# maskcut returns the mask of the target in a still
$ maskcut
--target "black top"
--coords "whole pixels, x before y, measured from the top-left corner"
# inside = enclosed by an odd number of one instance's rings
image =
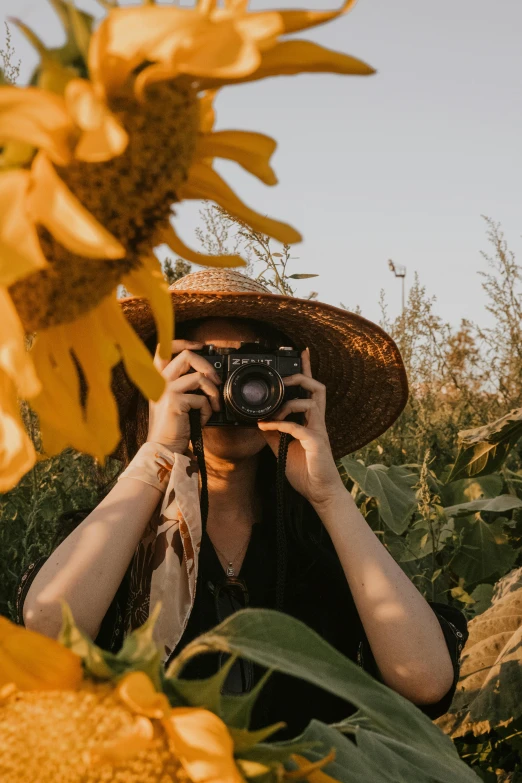
[[[381,679],[341,565],[331,546],[317,547],[298,545],[292,541],[288,546],[287,576],[283,611],[305,623],[345,656],[356,662],[375,677]],[[287,729],[273,736],[277,739],[297,736],[313,718],[329,723],[340,721],[354,712],[355,708],[344,700],[299,679],[275,672],[259,697],[253,712],[251,728],[256,728],[280,721],[287,723]],[[276,562],[275,532],[273,525],[263,523],[253,525],[252,535],[239,576],[247,585],[250,607],[275,608]],[[215,588],[225,580],[225,574],[208,536],[204,534],[201,547],[198,584],[195,603],[185,631],[173,656],[194,638],[217,624]],[[454,681],[448,693],[436,704],[420,706],[421,710],[433,719],[445,713],[451,703],[458,679],[460,654],[467,637],[467,622],[460,611],[441,603],[429,603],[441,625],[454,667]],[[103,620],[96,642],[100,647],[117,652],[123,639],[123,619],[127,593],[128,571]],[[218,666],[218,654],[206,654],[191,660],[183,671],[183,677],[202,678],[215,672]],[[22,608],[30,583],[46,558],[42,558],[27,568],[19,582],[16,599],[18,623],[23,624]],[[263,671],[254,666],[255,680]]]

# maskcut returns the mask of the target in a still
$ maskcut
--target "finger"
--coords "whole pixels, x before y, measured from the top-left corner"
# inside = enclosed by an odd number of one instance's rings
[[[263,420],[258,422],[258,427],[264,431],[276,431],[282,433],[287,433],[291,435],[296,439],[301,441],[306,439],[310,435],[308,428],[293,422],[283,421],[267,421]]]
[[[304,375],[311,378],[313,377],[311,367],[310,352],[308,347],[302,351],[301,355],[302,365],[302,370]]]
[[[316,402],[311,399],[296,399],[285,402],[283,405],[272,418],[271,420],[275,421],[284,420],[290,413],[304,412],[307,414],[306,419],[307,423],[310,423],[310,417],[312,417],[312,423],[316,424],[318,419],[320,422],[319,410]],[[317,415],[315,421],[313,415],[314,411]]]
[[[279,432],[264,431],[260,431],[267,444],[270,448],[277,458],[279,452],[280,436]]]
[[[220,411],[220,398],[219,391],[215,384],[200,372],[195,372],[184,375],[169,383],[168,388],[175,393],[182,393],[200,388],[210,400],[212,408],[216,411]]]
[[[221,378],[212,365],[203,357],[196,354],[189,350],[185,349],[171,360],[167,367],[163,370],[162,375],[168,380],[174,380],[185,374],[191,369],[197,370],[217,384],[221,384]]]
[[[283,378],[285,386],[293,387],[294,386],[300,386],[311,393],[312,397],[318,404],[322,415],[325,416],[326,404],[326,388],[324,384],[302,373],[298,373]]]
[[[204,426],[212,414],[212,409],[208,400],[204,395],[184,394],[180,396],[180,404],[181,412],[187,413],[192,409],[199,409],[201,413],[201,418],[202,426]]]
[[[171,340],[171,350],[172,354],[177,354],[184,350],[198,350],[204,347],[204,343],[195,341],[185,340]],[[162,359],[159,354],[159,346],[157,346],[154,358],[154,364],[160,372],[170,363],[171,359]]]

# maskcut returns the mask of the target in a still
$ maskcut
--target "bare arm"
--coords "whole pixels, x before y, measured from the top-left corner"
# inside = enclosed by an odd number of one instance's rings
[[[25,626],[56,639],[61,627],[61,612],[60,599],[64,599],[69,605],[78,626],[93,639],[97,636],[103,618],[119,586],[149,520],[161,497],[161,491],[136,479],[126,478],[119,482],[96,508],[54,551],[38,572],[27,594],[23,609]]]
[[[436,704],[449,690],[454,678],[453,666],[442,629],[433,610],[375,535],[359,511],[352,497],[343,486],[332,455],[325,424],[326,388],[312,377],[308,352],[302,354],[303,374],[285,377],[285,385],[299,385],[311,392],[311,399],[292,400],[283,406],[275,421],[261,421],[259,426],[276,455],[279,443],[278,432],[287,432],[295,438],[289,445],[286,475],[292,485],[313,505],[331,538],[342,566],[375,659],[385,683],[416,704]],[[305,412],[305,426],[283,420],[290,412]]]
[[[124,477],[96,508],[55,550],[40,569],[29,589],[23,607],[24,622],[27,627],[55,638],[61,629],[61,599],[68,603],[78,626],[93,639],[97,636],[102,621],[119,587],[136,548],[156,507],[162,498],[162,491],[135,478]],[[193,408],[200,409],[203,426],[219,403],[219,393],[215,382],[221,382],[212,366],[204,358],[192,353],[189,348],[201,348],[203,344],[175,339],[172,343],[173,360],[165,361],[156,356],[155,364],[167,381],[165,392],[157,403],[150,403],[148,440],[163,445],[172,452],[183,453],[187,448],[190,431],[188,412]],[[192,393],[199,389],[203,390],[208,397]],[[195,372],[185,375],[191,367]]]

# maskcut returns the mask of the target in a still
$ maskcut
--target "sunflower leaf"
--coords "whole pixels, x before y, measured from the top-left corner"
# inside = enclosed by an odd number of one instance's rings
[[[458,478],[467,477],[477,477],[487,474],[492,473],[499,468],[522,435],[522,407],[511,411],[499,419],[484,426],[459,432],[459,451],[450,475],[448,479],[448,483]]]

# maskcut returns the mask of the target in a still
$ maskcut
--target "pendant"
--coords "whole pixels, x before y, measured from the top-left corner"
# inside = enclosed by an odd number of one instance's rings
[[[235,575],[235,573],[231,562],[230,561],[226,570],[226,575],[230,577],[236,576]]]

